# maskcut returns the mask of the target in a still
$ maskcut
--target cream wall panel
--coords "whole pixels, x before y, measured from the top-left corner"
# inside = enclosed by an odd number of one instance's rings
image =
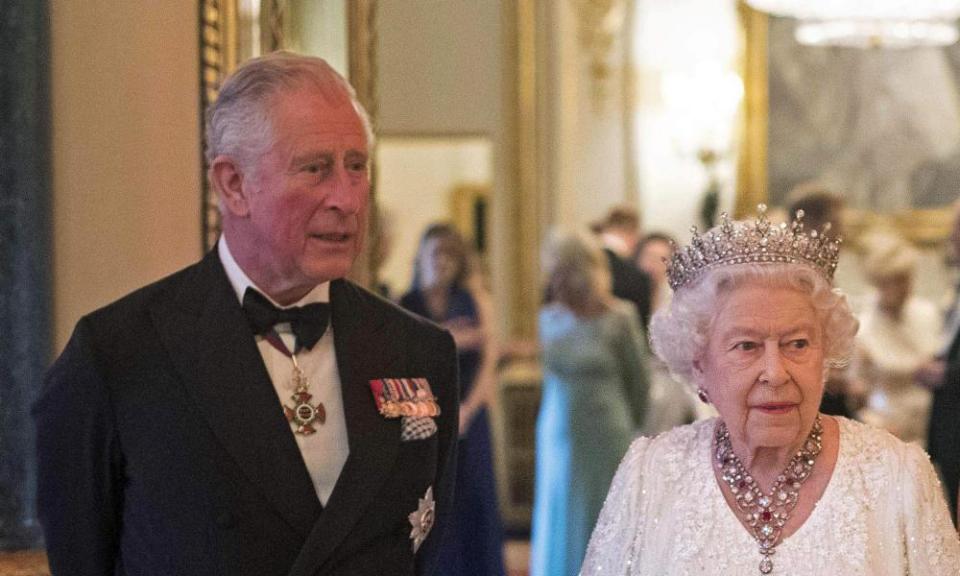
[[[550,9],[549,42],[549,52],[544,63],[548,76],[549,106],[548,137],[550,181],[552,185],[547,191],[550,225],[560,230],[583,231],[593,221],[602,216],[612,205],[627,202],[632,193],[627,191],[624,140],[627,125],[623,120],[622,47],[622,33],[615,37],[605,56],[609,74],[601,81],[591,73],[592,58],[578,39],[580,22],[571,2],[548,3]]]
[[[736,111],[740,101],[739,82],[735,69],[739,47],[736,9],[734,0],[677,0],[669,3],[656,0],[639,0],[631,50],[637,70],[638,105],[635,112],[641,204],[646,230],[666,232],[684,241],[689,240],[689,226],[699,223],[699,208],[709,177],[696,155],[700,148],[710,148],[723,154],[720,175],[722,185],[721,208],[729,211],[733,207]]]
[[[515,20],[518,3],[496,0],[390,0],[377,3],[376,85],[378,106],[378,131],[384,137],[477,137],[489,139],[492,145],[490,153],[492,186],[489,229],[491,234],[489,264],[494,295],[497,301],[502,332],[509,335],[514,327],[512,292],[516,283],[517,271],[511,262],[518,246],[512,221],[520,201],[517,195],[517,154],[513,110],[517,106]],[[422,192],[381,174],[380,187],[395,186],[385,199],[388,203],[412,206],[419,202]],[[386,273],[395,277],[400,274],[395,259]]]
[[[54,260],[54,327],[56,351],[62,349],[78,317],[197,259],[200,255],[200,177],[198,103],[197,7],[195,0],[169,0],[162,2],[123,2],[100,0],[51,0],[51,58]]]
[[[377,85],[380,131],[390,134],[492,134],[501,120],[501,99],[500,86],[502,70],[501,2],[468,0],[388,0],[377,4]]]

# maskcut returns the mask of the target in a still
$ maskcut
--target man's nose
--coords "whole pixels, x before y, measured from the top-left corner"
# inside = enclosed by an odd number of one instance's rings
[[[327,207],[347,214],[356,214],[364,204],[366,196],[369,192],[369,177],[365,174],[360,174],[353,172],[341,166],[337,171],[326,199]]]

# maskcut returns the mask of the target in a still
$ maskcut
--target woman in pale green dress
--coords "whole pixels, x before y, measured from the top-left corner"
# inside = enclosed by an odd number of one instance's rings
[[[647,404],[648,380],[645,365],[646,348],[643,333],[631,304],[611,297],[609,275],[603,254],[580,237],[569,237],[553,241],[544,260],[549,301],[540,312],[539,323],[543,368],[543,393],[536,431],[536,469],[531,558],[531,576],[564,576],[577,575],[591,534],[617,466],[643,423]]]

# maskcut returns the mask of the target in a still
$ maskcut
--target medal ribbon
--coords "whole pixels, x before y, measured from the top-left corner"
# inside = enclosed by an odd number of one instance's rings
[[[277,350],[289,358],[293,359],[295,356],[285,344],[280,336],[275,329],[271,329],[263,334],[262,335],[267,342]]]

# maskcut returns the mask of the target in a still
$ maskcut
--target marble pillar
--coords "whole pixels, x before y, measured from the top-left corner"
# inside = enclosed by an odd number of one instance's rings
[[[48,71],[49,67],[48,0],[3,0],[0,4],[0,550],[13,550],[40,546],[40,538],[35,506],[35,461],[33,445],[33,427],[29,412],[51,354],[51,242],[50,215],[51,210]]]

